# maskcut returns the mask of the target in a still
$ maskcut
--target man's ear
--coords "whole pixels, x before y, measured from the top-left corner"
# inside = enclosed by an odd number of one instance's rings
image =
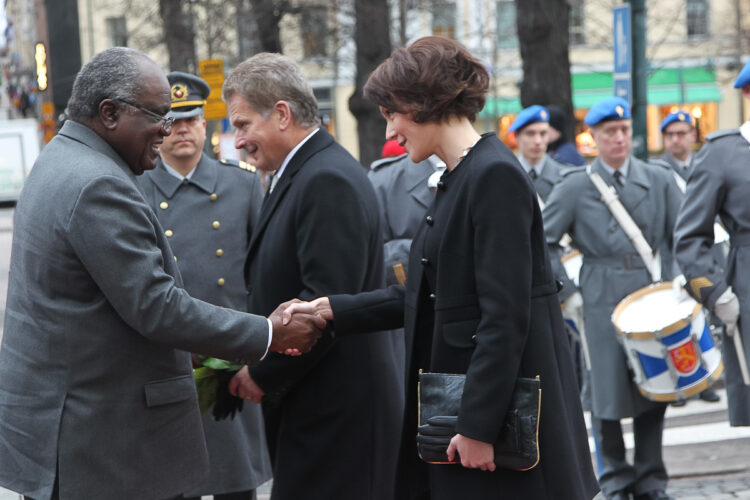
[[[110,99],[105,99],[100,102],[98,110],[98,117],[103,126],[108,130],[112,130],[116,129],[121,111],[120,109],[114,101]]]
[[[286,101],[280,100],[274,104],[273,112],[277,117],[278,122],[280,130],[286,130],[292,123],[294,119],[289,105]]]

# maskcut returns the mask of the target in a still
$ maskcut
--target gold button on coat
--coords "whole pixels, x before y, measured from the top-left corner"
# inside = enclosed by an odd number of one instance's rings
[[[172,256],[174,257],[174,261],[177,262],[177,256]]]
[[[165,201],[164,201],[160,203],[160,207],[161,209],[166,210],[168,207],[169,206],[167,202]]]
[[[174,233],[173,232],[172,230],[168,229],[165,231],[165,235],[168,237],[172,237]]]
[[[212,193],[210,196],[210,200],[213,201],[217,200],[218,197],[216,193]]]
[[[217,283],[219,286],[223,286],[225,283],[225,279],[223,278],[219,278],[217,282]]]
[[[222,256],[224,252],[223,253],[223,249],[217,249],[216,251],[216,255],[217,257],[221,257]]]
[[[213,221],[212,226],[215,229],[219,229],[220,227],[220,222],[218,221]]]

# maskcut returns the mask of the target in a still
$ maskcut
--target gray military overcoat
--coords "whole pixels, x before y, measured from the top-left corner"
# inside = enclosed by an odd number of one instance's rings
[[[750,322],[741,318],[750,318],[750,282],[747,278],[750,273],[750,172],[750,143],[736,130],[716,132],[708,136],[708,141],[696,156],[693,170],[675,228],[675,257],[688,282],[688,292],[712,311],[716,301],[729,285],[740,300],[740,314],[746,359],[750,360]],[[723,360],[725,364],[730,423],[734,426],[750,426],[750,387],[743,385],[733,341],[725,338],[723,342]],[[712,249],[714,238],[713,226],[717,214],[730,235],[730,244],[726,274]]]
[[[553,189],[543,213],[545,231],[548,244],[557,252],[559,239],[567,232],[573,238],[573,246],[581,251],[584,257],[580,275],[580,287],[584,302],[584,321],[592,366],[591,387],[593,415],[603,419],[617,419],[637,415],[653,407],[652,403],[641,396],[629,375],[624,351],[618,341],[611,317],[614,308],[626,295],[651,283],[651,278],[629,239],[604,203],[585,170],[572,171]],[[617,191],[621,201],[642,231],[651,248],[658,248],[665,244],[671,244],[673,227],[679,206],[681,194],[670,172],[665,168],[648,164],[631,157],[628,177],[624,186],[618,186]],[[615,185],[614,180],[597,159],[591,167],[609,185]]]
[[[138,188],[132,171],[113,149],[91,129],[69,120],[41,153],[26,181],[16,208],[7,305],[0,358],[0,485],[36,499],[50,498],[58,466],[60,499],[164,500],[196,486],[206,478],[208,464],[188,350],[230,359],[257,360],[267,350],[267,319],[213,306],[190,297],[181,287],[178,269],[162,227]]]
[[[409,159],[408,154],[397,157],[378,160],[371,165],[368,176],[373,185],[379,202],[384,238],[384,253],[386,284],[398,283],[393,269],[393,265],[402,264],[406,270],[412,238],[433,198],[428,187],[428,179],[435,169],[429,159],[416,164]]]
[[[233,162],[219,162],[203,154],[190,179],[184,182],[168,172],[160,160],[156,169],[144,173],[138,179],[148,201],[165,230],[169,230],[169,243],[177,259],[185,288],[192,296],[210,303],[242,311],[247,310],[247,296],[243,270],[250,234],[256,223],[264,192],[255,168]],[[261,406],[245,400],[242,411],[233,418],[217,421],[209,411],[202,418],[210,464],[210,477],[199,488],[189,492],[188,497],[251,490],[268,480],[272,474],[266,442]]]
[[[562,179],[563,166],[548,155],[545,154],[544,159],[544,164],[541,173],[533,182],[536,191],[543,201],[546,201],[552,191],[553,187]]]

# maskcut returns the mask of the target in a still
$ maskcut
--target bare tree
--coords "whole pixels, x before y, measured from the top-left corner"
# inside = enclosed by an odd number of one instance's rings
[[[355,91],[349,100],[349,109],[358,121],[358,133],[359,139],[360,161],[365,167],[378,158],[384,137],[385,123],[376,105],[363,97],[363,87],[371,72],[385,59],[390,55],[391,49],[389,26],[390,13],[387,0],[355,0],[355,27],[356,61]]]
[[[521,56],[523,60],[523,77],[520,94],[522,106],[526,107],[535,104],[553,104],[559,106],[568,117],[573,115],[570,69],[568,50],[569,46],[569,32],[568,27],[570,6],[566,0],[516,0],[518,36]],[[574,122],[568,119],[567,137],[574,137]]]
[[[159,11],[163,24],[164,38],[169,56],[169,68],[173,71],[195,72],[197,60],[195,48],[195,36],[193,31],[190,17],[184,8],[182,0],[159,0]]]

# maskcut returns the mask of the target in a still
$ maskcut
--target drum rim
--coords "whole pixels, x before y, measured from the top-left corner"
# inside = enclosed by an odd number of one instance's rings
[[[560,262],[565,263],[577,257],[582,257],[582,253],[577,249],[573,249],[573,250],[560,257]]]
[[[724,370],[723,362],[720,358],[718,365],[709,375],[698,382],[679,391],[657,393],[648,391],[642,388],[640,384],[635,384],[642,396],[652,401],[666,403],[686,399],[694,395],[698,394],[712,385],[720,379]],[[684,397],[677,397],[680,393],[684,394]]]
[[[652,283],[633,292],[622,299],[615,308],[611,316],[611,320],[617,333],[627,338],[639,340],[664,337],[678,331],[688,326],[697,315],[703,307],[695,300],[695,305],[691,314],[672,323],[659,330],[645,331],[636,331],[628,332],[621,330],[617,324],[618,319],[627,306],[654,291],[671,290],[673,286],[671,281],[665,281],[657,283]]]

